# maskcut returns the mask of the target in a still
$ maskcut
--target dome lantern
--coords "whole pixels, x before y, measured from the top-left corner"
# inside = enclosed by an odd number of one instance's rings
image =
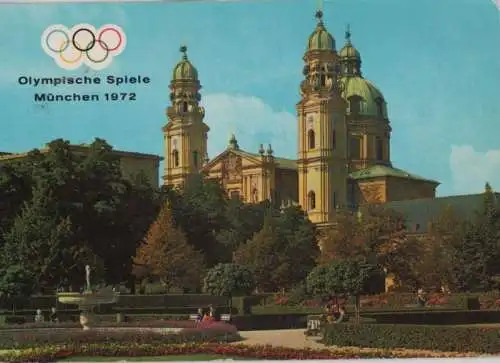
[[[313,33],[309,36],[307,51],[327,50],[335,50],[335,41],[333,37],[326,29],[323,22],[323,10],[318,10],[315,15],[317,20],[317,24],[316,28]]]
[[[341,71],[342,75],[349,76],[361,76],[361,57],[359,51],[352,45],[351,38],[350,26],[347,25],[345,36],[346,41],[344,47],[340,50],[339,54],[341,67]]]
[[[192,64],[189,60],[187,54],[187,46],[184,45],[180,47],[180,51],[182,54],[182,59],[177,64],[174,68],[172,78],[173,81],[198,81],[198,72],[196,68]]]

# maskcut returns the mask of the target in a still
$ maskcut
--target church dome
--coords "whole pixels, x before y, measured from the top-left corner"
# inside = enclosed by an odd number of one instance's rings
[[[197,70],[188,59],[187,54],[187,46],[183,46],[179,49],[183,54],[181,61],[174,67],[172,79],[175,81],[178,80],[187,80],[198,81],[198,72]]]
[[[323,23],[322,18],[323,14],[321,10],[316,13],[316,18],[318,19],[318,23],[316,28],[309,38],[308,43],[308,51],[321,50],[335,50],[335,41],[333,37],[326,29]]]
[[[384,97],[380,90],[371,82],[361,77],[345,76],[340,79],[343,85],[343,91],[342,96],[347,101],[349,106],[348,110],[348,114],[352,114],[356,112],[361,115],[383,118],[388,118],[387,107]],[[353,104],[357,102],[358,103],[355,108]]]

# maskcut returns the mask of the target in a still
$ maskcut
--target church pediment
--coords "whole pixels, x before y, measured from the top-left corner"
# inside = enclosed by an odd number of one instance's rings
[[[257,158],[250,154],[240,150],[234,150],[228,149],[223,152],[212,159],[209,163],[204,166],[203,171],[210,173],[216,172],[220,172],[226,175],[234,175],[240,174],[243,169],[256,167],[260,167],[263,163]]]

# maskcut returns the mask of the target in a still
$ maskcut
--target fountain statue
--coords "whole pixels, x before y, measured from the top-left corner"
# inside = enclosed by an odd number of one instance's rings
[[[74,292],[58,292],[57,296],[59,303],[77,305],[80,311],[80,323],[84,330],[89,330],[92,323],[96,321],[96,318],[93,309],[97,306],[103,304],[109,304],[116,303],[119,297],[119,293],[114,292],[111,287],[106,287],[103,289],[92,289],[90,276],[91,274],[91,267],[88,265],[85,266],[85,287],[82,293]]]

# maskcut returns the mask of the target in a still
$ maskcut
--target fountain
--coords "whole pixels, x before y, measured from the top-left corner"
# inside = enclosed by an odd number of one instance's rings
[[[82,293],[66,292],[61,292],[57,293],[58,301],[63,304],[67,304],[78,305],[80,312],[80,323],[84,330],[89,330],[91,324],[97,320],[92,310],[97,306],[103,304],[109,304],[116,303],[119,297],[119,293],[115,293],[111,287],[107,287],[99,290],[93,290],[90,281],[90,275],[91,269],[89,265],[85,265],[86,281],[86,286]]]

